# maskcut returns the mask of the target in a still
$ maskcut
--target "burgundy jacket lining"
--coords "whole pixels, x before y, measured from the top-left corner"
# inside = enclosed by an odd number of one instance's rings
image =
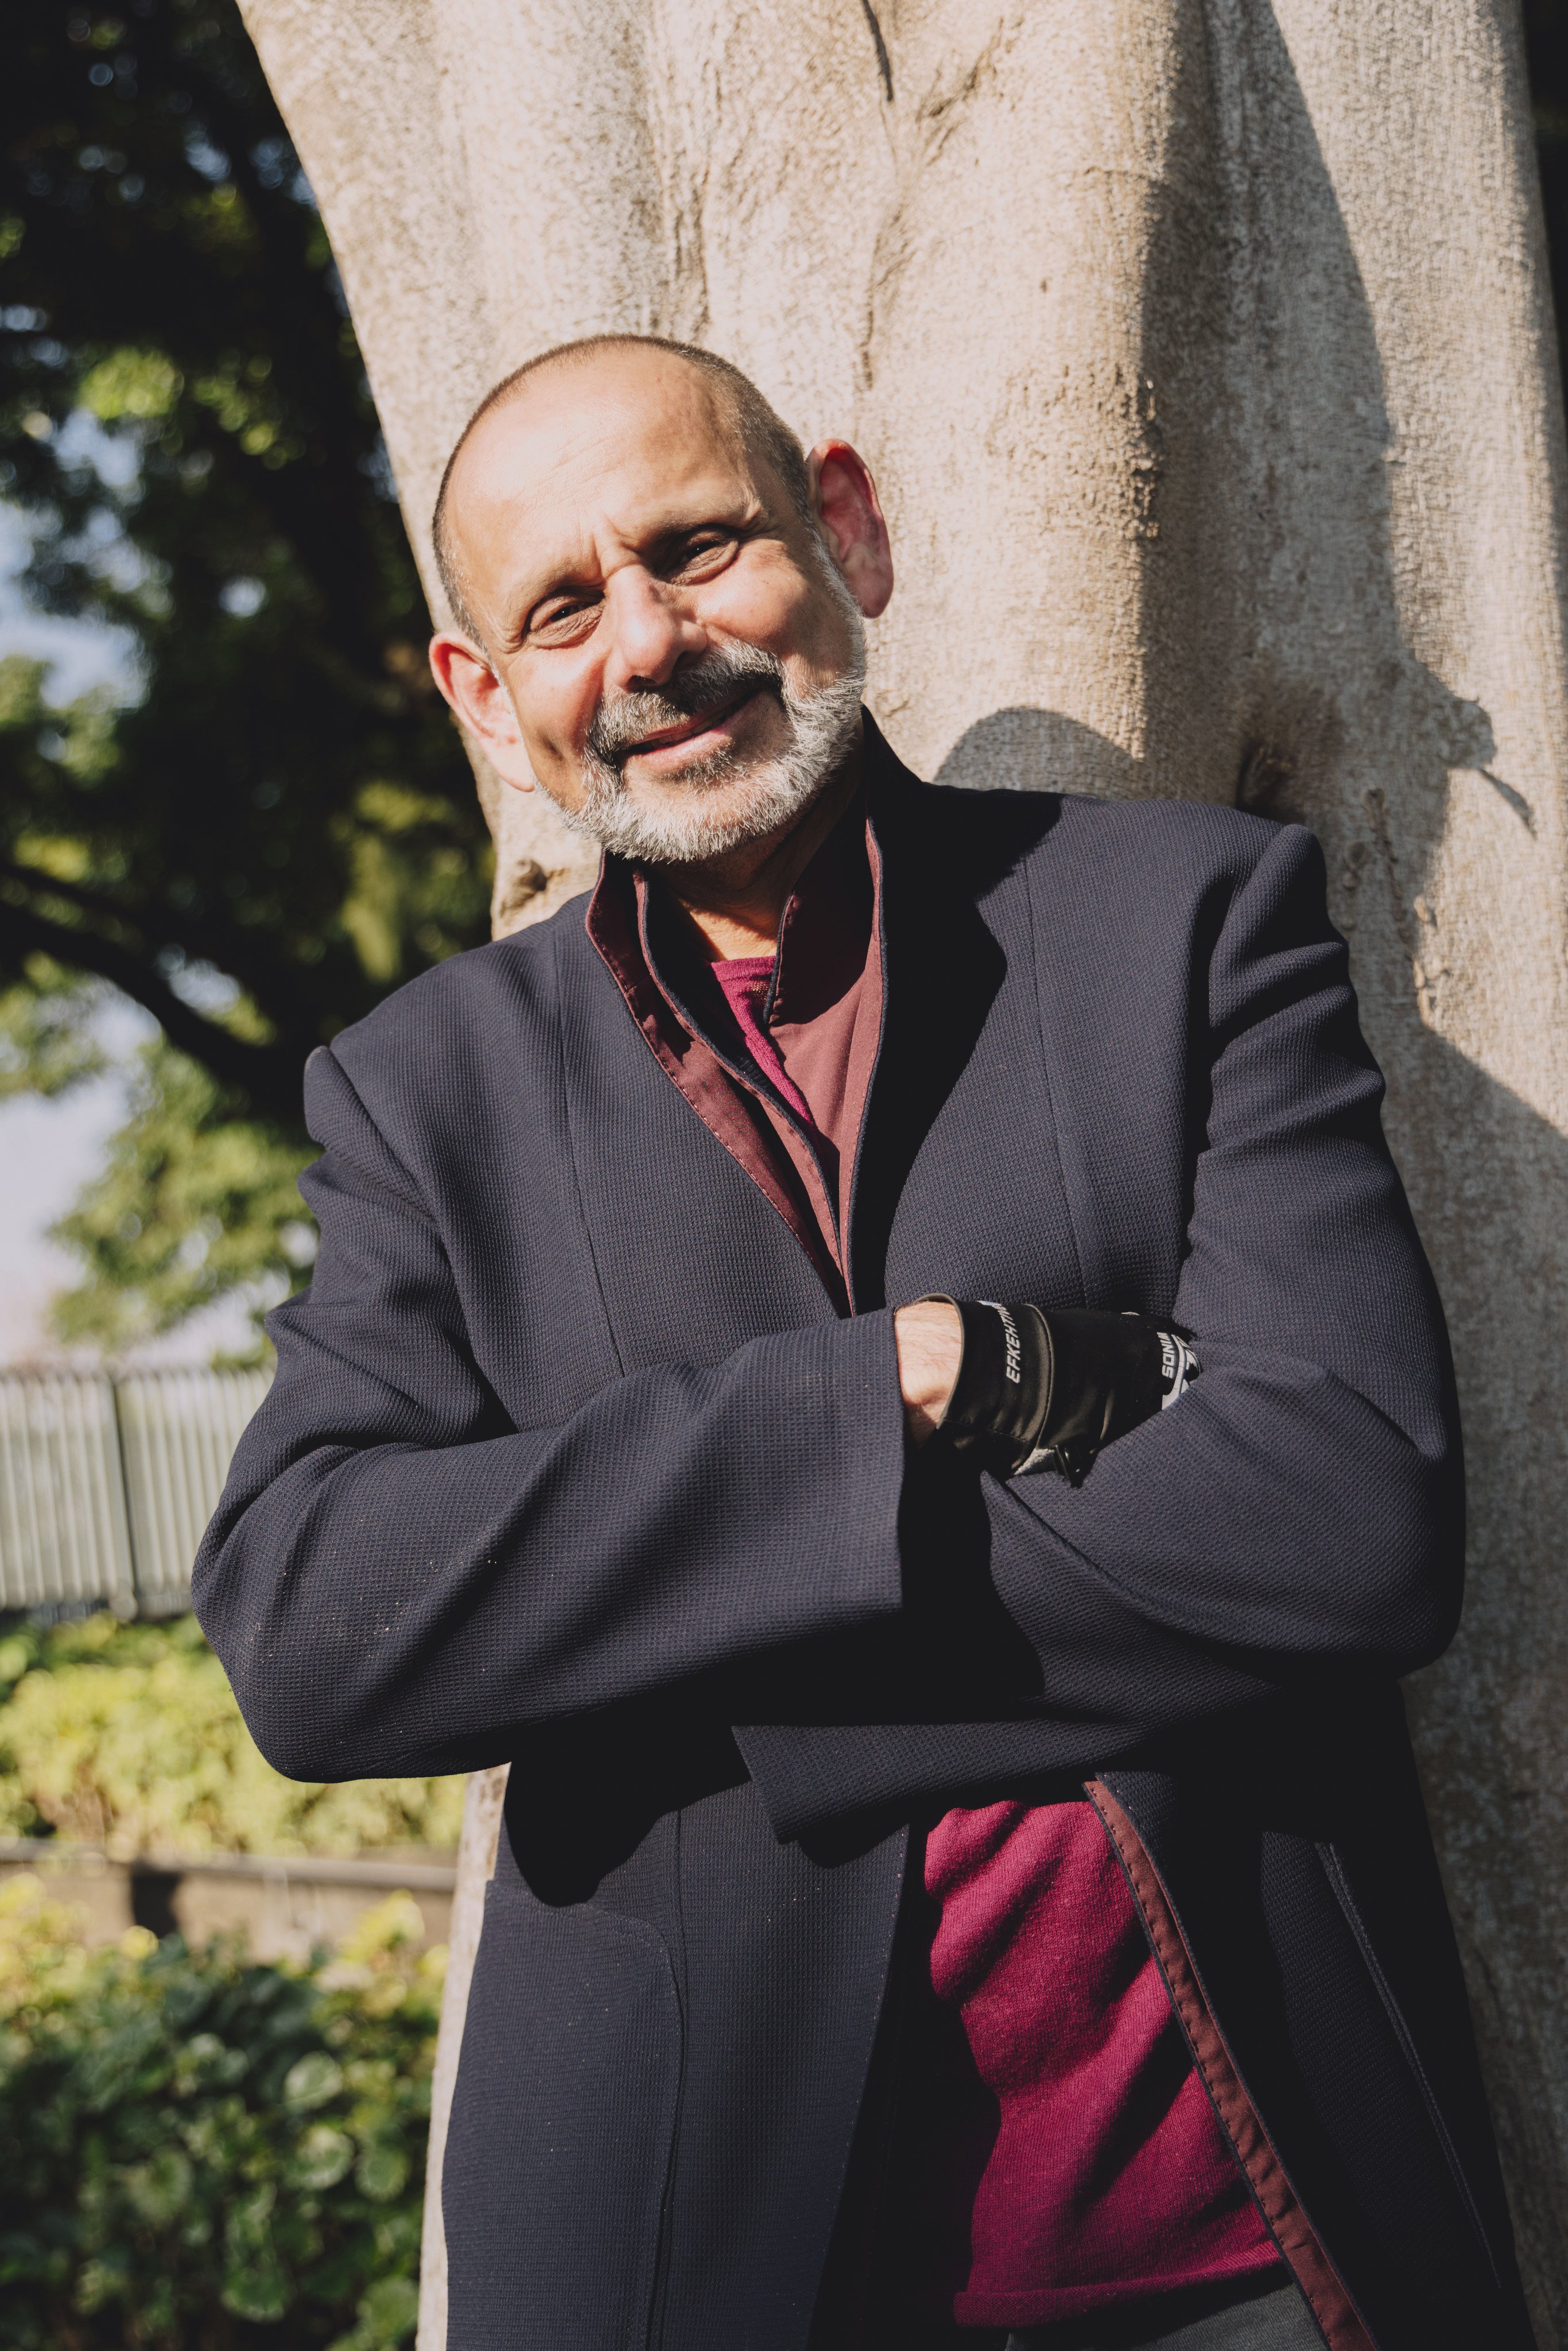
[[[644,946],[645,885],[640,873],[606,859],[584,920],[589,936],[610,970],[654,1058],[704,1123],[758,1187],[808,1254],[841,1313],[847,1306],[842,1275],[824,1244],[821,1221],[812,1206],[812,1192],[793,1151],[786,1166],[780,1166],[765,1096],[728,1071],[710,1044],[689,1030],[653,977]],[[827,1201],[821,1174],[802,1140],[801,1150],[810,1160],[815,1192]]]
[[[1187,2036],[1197,2068],[1274,2239],[1333,2351],[1376,2351],[1376,2346],[1295,2195],[1274,2147],[1241,2082],[1197,1979],[1189,1951],[1155,1868],[1126,1813],[1102,1782],[1095,1781],[1085,1785],[1132,1887],[1176,2014]]]

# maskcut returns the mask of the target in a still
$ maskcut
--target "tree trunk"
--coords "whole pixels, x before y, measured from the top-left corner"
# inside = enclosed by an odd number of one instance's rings
[[[486,1893],[495,1867],[507,1775],[505,1765],[472,1773],[467,1781],[457,1860],[457,1879],[449,1928],[447,1970],[444,1985],[434,2080],[421,2253],[420,2345],[444,2346],[447,2278],[446,2250],[440,2197],[440,2181],[469,1991],[484,1920]]]
[[[471,406],[497,376],[551,341],[612,326],[700,340],[745,366],[808,440],[842,429],[867,453],[883,486],[903,573],[873,643],[873,708],[904,758],[944,781],[1203,798],[1305,819],[1322,836],[1372,1042],[1389,1077],[1388,1125],[1448,1305],[1458,1354],[1473,1491],[1470,1602],[1456,1650],[1411,1687],[1423,1771],[1460,1934],[1541,2338],[1568,2347],[1568,2008],[1557,1962],[1568,1936],[1563,1720],[1568,1714],[1568,1604],[1562,1587],[1568,1120],[1562,419],[1516,9],[1505,0],[794,0],[768,11],[702,0],[246,0],[248,22],[326,215],[429,586],[427,520],[443,459]],[[480,780],[501,853],[497,927],[535,917],[588,879],[582,853],[544,804]],[[445,2312],[433,2265],[420,2346],[440,2351]],[[449,2078],[463,2002],[455,1977],[442,2058]]]

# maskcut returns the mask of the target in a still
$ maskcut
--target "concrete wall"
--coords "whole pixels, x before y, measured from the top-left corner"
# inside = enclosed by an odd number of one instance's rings
[[[363,1916],[398,1890],[410,1892],[423,1922],[423,1933],[409,1949],[415,1954],[449,1939],[455,1871],[451,1862],[423,1854],[401,1859],[284,1860],[235,1855],[200,1862],[116,1862],[87,1848],[54,1846],[52,1840],[0,1840],[0,1880],[26,1871],[37,1876],[50,1899],[76,1906],[81,1913],[82,1940],[94,1947],[114,1941],[134,1924],[162,1934],[178,1930],[193,1947],[238,1932],[255,1960],[304,1961],[317,1946],[337,1947],[346,1940]]]

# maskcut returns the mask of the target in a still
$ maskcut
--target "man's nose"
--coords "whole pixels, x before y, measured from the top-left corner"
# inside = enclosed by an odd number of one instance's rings
[[[612,648],[606,666],[605,685],[613,694],[665,682],[684,657],[698,655],[708,648],[707,632],[695,620],[682,593],[641,567],[626,566],[612,581],[607,600],[612,625]]]

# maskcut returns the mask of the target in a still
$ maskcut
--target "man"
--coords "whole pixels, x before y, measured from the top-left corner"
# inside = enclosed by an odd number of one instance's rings
[[[746,379],[702,352],[620,337],[547,354],[491,394],[449,465],[435,528],[457,623],[432,646],[440,686],[507,784],[543,790],[606,851],[592,898],[419,979],[312,1060],[307,1081],[321,1250],[312,1290],[273,1316],[278,1377],[243,1443],[196,1572],[197,1604],[263,1750],[287,1772],[327,1779],[511,1764],[505,1831],[472,1991],[444,2181],[454,2351],[917,2351],[1124,2345],[1424,2351],[1528,2344],[1503,2199],[1394,1677],[1440,1651],[1458,1611],[1462,1504],[1451,1380],[1437,1302],[1379,1128],[1379,1099],[1310,835],[1216,808],[936,791],[906,774],[860,707],[864,631],[892,592],[889,538],[867,468],[841,440],[802,453]]]

